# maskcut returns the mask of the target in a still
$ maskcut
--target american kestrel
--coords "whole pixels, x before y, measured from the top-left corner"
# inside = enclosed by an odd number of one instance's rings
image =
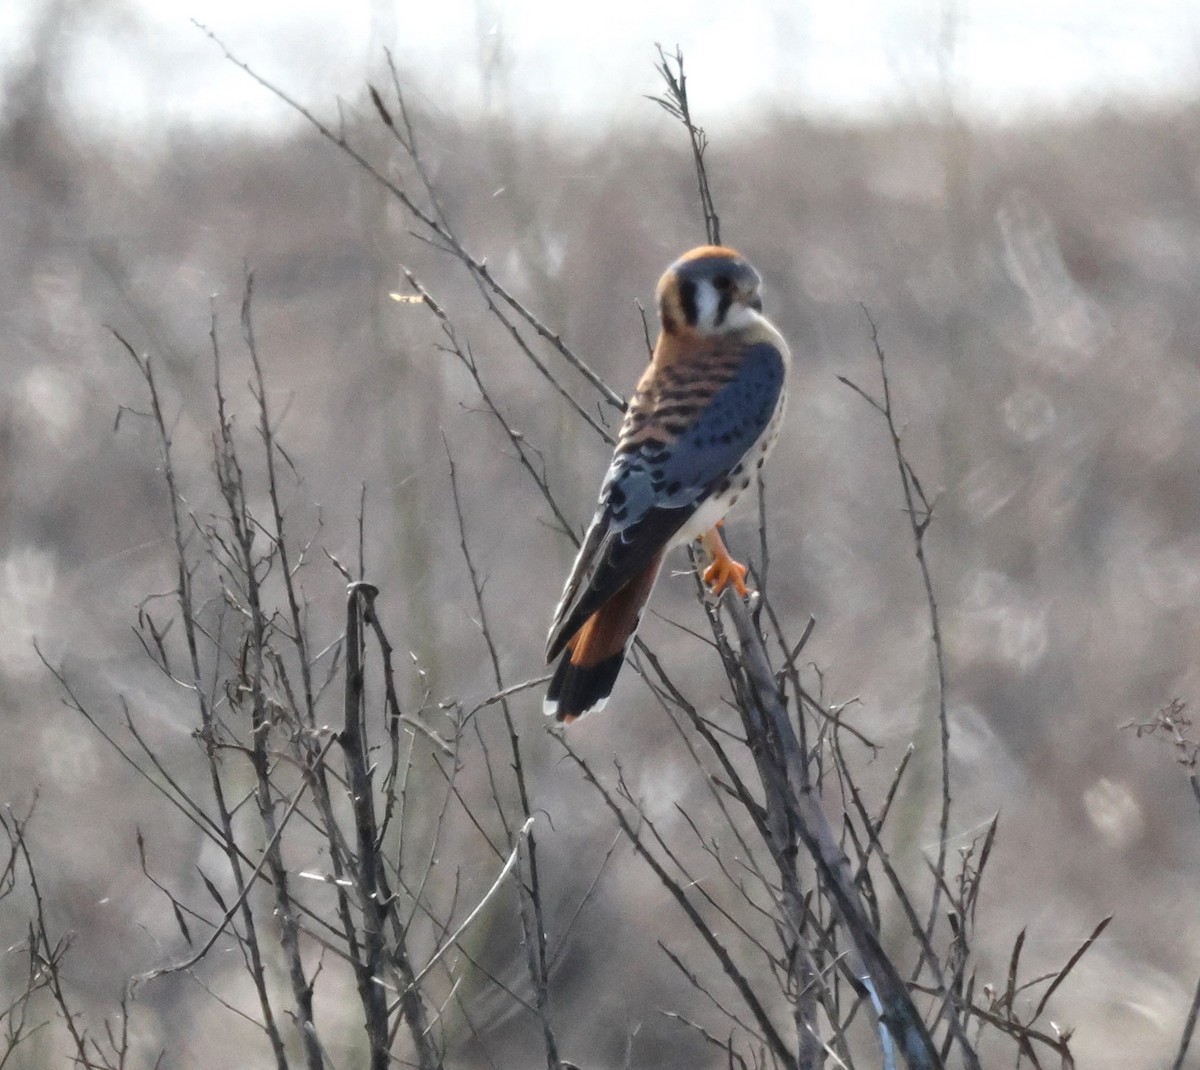
[[[555,612],[547,643],[547,661],[562,655],[544,699],[544,711],[567,723],[606,704],[668,550],[699,538],[712,560],[702,578],[717,593],[730,584],[744,597],[746,568],[731,558],[716,527],[763,463],[776,439],[784,407],[790,354],[783,337],[761,313],[760,275],[738,252],[721,246],[701,246],[683,255],[667,269],[656,287],[661,330],[649,366],[639,381],[620,431],[614,455],[601,487],[598,505]]]

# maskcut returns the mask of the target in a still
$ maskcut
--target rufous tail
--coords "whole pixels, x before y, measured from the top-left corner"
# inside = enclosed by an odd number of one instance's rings
[[[561,722],[570,723],[585,714],[602,709],[610,696],[658,574],[661,562],[661,554],[653,559],[644,571],[635,576],[589,617],[569,641],[550,682],[544,702],[544,712]]]

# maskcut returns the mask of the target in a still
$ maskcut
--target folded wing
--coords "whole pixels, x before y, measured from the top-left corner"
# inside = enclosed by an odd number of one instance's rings
[[[762,342],[725,349],[713,347],[702,366],[686,375],[668,368],[659,373],[657,382],[643,383],[624,423],[613,460],[601,489],[600,501],[563,592],[548,638],[547,661],[552,661],[602,607],[636,577],[641,601],[634,614],[625,606],[621,621],[633,626],[621,641],[627,646],[654,581],[645,575],[651,564],[656,575],[662,556],[699,508],[714,493],[766,434],[781,400],[785,374],[785,360],[775,344]],[[572,649],[572,661],[579,652],[577,643]],[[611,647],[616,639],[609,635],[606,646]]]

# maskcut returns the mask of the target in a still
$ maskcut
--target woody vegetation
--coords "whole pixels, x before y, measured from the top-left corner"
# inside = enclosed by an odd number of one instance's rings
[[[87,847],[74,894],[55,875],[53,785],[9,803],[0,891],[8,926],[0,1065],[346,1067],[899,1067],[1074,1066],[1079,1045],[1109,1043],[1089,963],[1110,938],[1113,913],[1084,862],[1064,860],[1078,832],[1061,813],[1042,839],[1019,801],[1021,768],[1037,769],[1063,732],[1109,769],[1118,750],[1162,781],[1163,755],[1134,736],[1165,738],[1186,770],[1172,799],[1200,800],[1190,722],[1162,661],[1099,744],[1083,722],[1046,725],[1047,608],[1002,574],[1058,580],[1030,536],[994,545],[968,537],[995,524],[1015,530],[1087,506],[1066,482],[1112,461],[1056,428],[1083,364],[1123,325],[1074,279],[1035,194],[1001,197],[997,262],[972,245],[976,164],[952,108],[932,128],[894,136],[918,162],[849,165],[885,144],[791,125],[785,135],[838,157],[828,174],[769,169],[750,189],[692,114],[682,53],[659,50],[660,96],[678,146],[646,150],[674,179],[655,208],[634,206],[626,169],[589,161],[587,200],[567,178],[529,182],[556,145],[497,123],[470,131],[416,107],[392,63],[351,114],[326,119],[227,54],[300,116],[307,134],[281,151],[319,162],[312,176],[288,165],[267,181],[344,187],[359,236],[298,253],[274,248],[180,330],[156,320],[135,266],[98,242],[87,267],[122,300],[105,344],[123,475],[109,484],[155,531],[128,615],[133,637],[101,673],[85,628],[52,627],[36,641],[42,691],[63,701],[55,729],[89,748],[69,806],[69,827],[123,860],[122,876],[101,876]],[[609,709],[563,732],[541,717],[540,640],[623,405],[651,327],[633,303],[674,253],[703,239],[753,249],[798,361],[790,434],[730,535],[753,563],[755,598],[709,600],[691,574],[673,577]],[[833,205],[866,173],[884,188],[864,271],[852,287]],[[1034,325],[1016,388],[986,358],[985,330],[1016,323],[1025,302]],[[1157,1042],[1161,1065],[1187,1066],[1200,994],[1186,990]],[[919,176],[932,165],[945,240],[936,257],[905,231],[933,198]],[[931,262],[901,300],[880,276],[891,242]],[[846,352],[829,362],[804,302],[837,304]],[[945,362],[908,361],[924,322],[905,302],[937,310]],[[1097,798],[1117,848],[1132,817],[1114,772]],[[202,214],[206,189],[184,160],[167,179]],[[144,934],[133,954],[96,950],[103,929]],[[979,393],[999,396],[1008,439],[972,408]],[[49,511],[90,492],[64,478],[45,492]],[[1002,292],[1006,307],[970,315],[971,286]],[[1053,863],[1080,867],[1073,899],[1045,874]],[[1164,429],[1163,467],[1186,466],[1189,451]],[[317,352],[307,337],[322,325],[352,338]],[[1153,817],[1194,836],[1194,811]],[[493,211],[511,213],[503,241],[481,225]],[[769,221],[797,214],[799,232],[772,237]],[[1041,550],[1074,559],[1076,532]],[[1170,496],[1167,472],[1143,494]],[[532,165],[510,155],[524,137]],[[571,288],[579,273],[607,286]]]

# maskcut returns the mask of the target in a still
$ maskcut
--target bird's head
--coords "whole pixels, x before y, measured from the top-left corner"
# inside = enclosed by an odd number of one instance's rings
[[[733,249],[710,245],[696,248],[684,254],[669,267],[658,283],[657,292],[659,313],[664,331],[669,334],[688,329],[707,335],[727,333],[747,327],[758,320],[762,305],[760,293],[761,277],[748,261]]]

